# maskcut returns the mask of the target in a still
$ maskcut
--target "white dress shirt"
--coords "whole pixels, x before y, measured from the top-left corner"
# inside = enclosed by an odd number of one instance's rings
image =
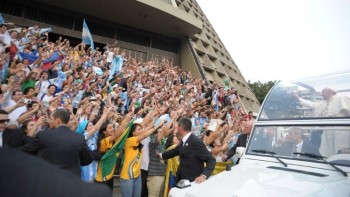
[[[187,140],[191,134],[191,132],[187,133],[182,139],[183,145],[184,147]]]
[[[0,147],[4,146],[3,145],[3,136],[2,138],[3,134],[3,131],[1,131],[0,134]]]

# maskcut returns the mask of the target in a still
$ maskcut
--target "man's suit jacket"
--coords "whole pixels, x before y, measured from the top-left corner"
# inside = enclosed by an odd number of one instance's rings
[[[61,168],[70,171],[76,175],[80,176],[80,166],[87,165],[93,161],[91,154],[88,148],[83,135],[77,133],[72,131],[66,126],[60,126],[58,128],[46,131],[40,132],[37,135],[31,142],[21,148],[23,151],[31,153],[36,154],[40,157]]]
[[[180,163],[177,172],[176,179],[176,183],[182,179],[187,179],[192,182],[197,177],[203,173],[208,179],[215,167],[216,161],[208,150],[205,146],[203,141],[197,137],[195,135],[191,134],[184,145],[182,140],[179,145],[173,149],[166,152],[162,153],[162,158],[165,160],[177,156],[179,156]],[[204,163],[207,165],[204,167]]]
[[[319,149],[315,146],[312,144],[305,141],[304,140],[303,145],[301,151],[303,153],[310,153],[318,155],[320,155]]]
[[[229,150],[226,155],[227,155],[227,159],[231,158],[235,153],[238,146],[239,147],[246,147],[247,143],[247,134],[243,134],[239,135],[239,136],[235,145],[230,149]],[[238,164],[239,162],[239,158],[237,162]]]
[[[296,152],[294,149],[295,144],[292,142],[286,142],[280,147],[278,147],[274,149],[277,154],[289,157],[297,157],[297,154],[293,154],[293,151]],[[310,153],[318,155],[320,155],[319,149],[315,146],[305,141],[304,140],[301,150],[302,153]],[[311,159],[313,158],[302,156],[299,157],[302,158]]]
[[[7,130],[3,131],[3,146],[7,146],[11,148],[18,148],[29,142],[31,139],[31,137],[27,136],[19,129],[5,129]]]
[[[65,170],[59,168],[35,156],[23,153],[20,151],[4,147],[0,149],[0,189],[2,197],[19,196],[31,196],[36,197],[38,196],[53,197],[72,196],[77,197],[112,197],[112,192],[105,184],[90,183],[86,183],[81,180],[81,178]]]

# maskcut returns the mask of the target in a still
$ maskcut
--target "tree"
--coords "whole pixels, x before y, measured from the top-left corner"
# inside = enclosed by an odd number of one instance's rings
[[[260,81],[259,81],[252,83],[248,79],[248,83],[253,92],[257,98],[260,104],[263,102],[266,96],[272,87],[275,85],[276,81],[269,81],[265,83],[263,83]]]

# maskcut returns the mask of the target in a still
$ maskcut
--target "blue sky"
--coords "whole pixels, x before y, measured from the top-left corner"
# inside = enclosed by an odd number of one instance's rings
[[[350,0],[344,0],[230,0],[197,0],[197,1],[242,73],[245,79],[254,82],[259,80],[264,82],[272,80],[288,80],[348,71],[350,71]]]

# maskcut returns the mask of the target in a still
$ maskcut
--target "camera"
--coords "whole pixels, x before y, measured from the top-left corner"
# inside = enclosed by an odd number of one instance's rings
[[[23,99],[23,102],[26,104],[31,104],[31,100],[29,99]]]
[[[91,96],[89,100],[92,101],[96,101],[96,97],[94,96],[92,96],[92,98]]]

